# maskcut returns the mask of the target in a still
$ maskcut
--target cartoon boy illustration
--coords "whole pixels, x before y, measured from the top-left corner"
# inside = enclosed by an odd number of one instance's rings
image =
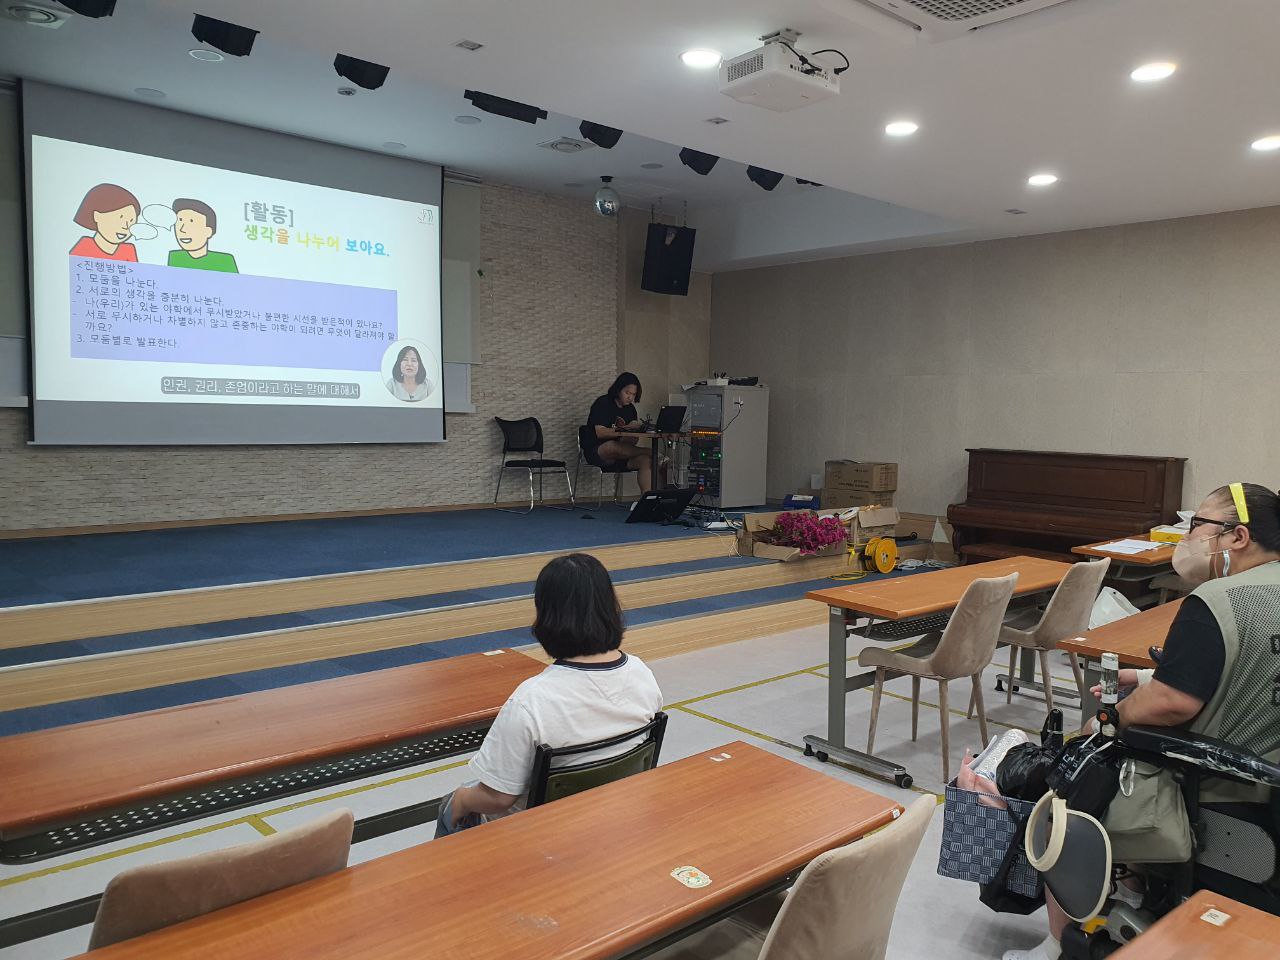
[[[141,209],[138,199],[129,191],[115,184],[103,183],[91,188],[84,197],[73,219],[77,225],[94,233],[80,239],[69,251],[70,256],[138,262],[135,245],[128,242]]]
[[[169,267],[179,267],[238,273],[236,262],[231,254],[212,251],[208,248],[209,241],[216,232],[216,215],[213,209],[202,201],[186,198],[180,198],[173,201],[172,208],[176,216],[174,232],[179,249],[170,251],[167,262]]]

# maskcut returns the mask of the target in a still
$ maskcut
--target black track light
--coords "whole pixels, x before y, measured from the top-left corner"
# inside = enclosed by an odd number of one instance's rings
[[[91,18],[101,18],[111,16],[114,12],[117,0],[60,0],[61,4],[79,15]]]
[[[249,55],[259,31],[202,15],[195,14],[191,33],[197,41],[207,44],[226,54],[239,57]]]
[[[334,67],[338,75],[365,89],[374,90],[382,86],[389,74],[389,67],[341,54],[335,56]]]
[[[544,109],[477,91],[465,90],[464,97],[478,109],[492,114],[533,124],[540,119],[546,119],[549,113]]]
[[[782,180],[783,174],[754,166],[748,166],[747,172],[748,178],[766,191],[772,191]]]
[[[583,137],[598,146],[607,149],[611,149],[616,145],[623,133],[621,130],[588,121],[583,121],[580,125],[580,132]]]
[[[719,160],[717,156],[697,151],[690,148],[683,148],[679,154],[679,158],[683,164],[702,176],[708,175]]]

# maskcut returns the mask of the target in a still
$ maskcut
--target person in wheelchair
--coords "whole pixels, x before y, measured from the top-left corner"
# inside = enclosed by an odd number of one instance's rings
[[[1152,681],[1130,689],[1116,709],[1119,730],[1120,788],[1103,818],[1110,862],[1127,864],[1137,878],[1116,886],[1115,901],[1135,911],[1146,903],[1158,916],[1199,886],[1280,913],[1280,879],[1276,875],[1275,837],[1280,834],[1280,669],[1280,496],[1262,485],[1234,483],[1215,490],[1200,505],[1174,555],[1175,571],[1195,586],[1172,623]],[[1006,951],[1004,960],[1054,960],[1063,954],[1062,938],[1071,920],[1053,896],[1054,883],[1047,874],[1050,937],[1030,951]],[[1255,838],[1246,877],[1239,874],[1240,855],[1214,854],[1209,842],[1232,831]],[[1136,936],[1143,924],[1135,917],[1130,929]],[[1126,670],[1120,678],[1132,685],[1135,678]]]
[[[482,824],[487,818],[523,810],[538,746],[565,747],[623,735],[652,721],[662,705],[662,696],[652,672],[639,658],[622,652],[623,625],[620,605],[607,570],[596,557],[579,553],[554,558],[541,571],[534,586],[535,621],[531,630],[548,656],[556,659],[544,671],[520,684],[499,712],[477,752],[468,763],[472,778],[454,791],[441,805],[436,838]],[[628,750],[625,743],[599,753],[601,758]],[[597,759],[595,752],[578,757],[577,761]]]

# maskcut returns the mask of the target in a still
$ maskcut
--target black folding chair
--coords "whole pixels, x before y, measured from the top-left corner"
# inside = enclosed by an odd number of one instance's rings
[[[583,465],[598,471],[598,493],[594,509],[600,509],[603,505],[603,488],[605,474],[613,474],[615,478],[612,502],[617,505],[620,497],[623,474],[638,472],[628,467],[625,461],[618,461],[606,469],[586,459],[585,451],[589,445],[590,433],[594,428],[588,425],[578,427],[578,454],[574,476],[574,489],[580,491],[579,474]]]
[[[553,749],[545,744],[537,746],[526,806],[532,807],[567,796],[653,768],[657,764],[667,720],[667,714],[659,710],[649,723],[635,730],[613,737],[589,743]],[[560,757],[579,755],[622,744],[637,737],[644,737],[641,741],[619,755],[575,765],[552,766],[553,760]]]
[[[568,488],[571,506],[567,507],[550,505],[555,509],[570,510],[576,508],[573,485],[568,473],[565,461],[543,458],[544,441],[542,429],[538,420],[532,417],[516,420],[506,420],[494,417],[503,434],[503,445],[497,484],[493,503],[497,505],[504,475],[507,470],[515,469],[527,471],[529,483],[529,506],[527,510],[518,510],[507,508],[497,508],[508,512],[526,514],[531,513],[536,503],[543,503],[543,475],[547,472],[563,474]],[[525,459],[506,459],[509,453],[534,453],[537,457]],[[537,497],[535,502],[534,483],[535,473],[538,479]]]

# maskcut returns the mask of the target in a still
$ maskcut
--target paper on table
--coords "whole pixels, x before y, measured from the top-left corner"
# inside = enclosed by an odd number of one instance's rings
[[[1169,545],[1165,543],[1145,540],[1129,539],[1120,540],[1100,545],[1097,549],[1112,553],[1131,555],[1159,549]]]

